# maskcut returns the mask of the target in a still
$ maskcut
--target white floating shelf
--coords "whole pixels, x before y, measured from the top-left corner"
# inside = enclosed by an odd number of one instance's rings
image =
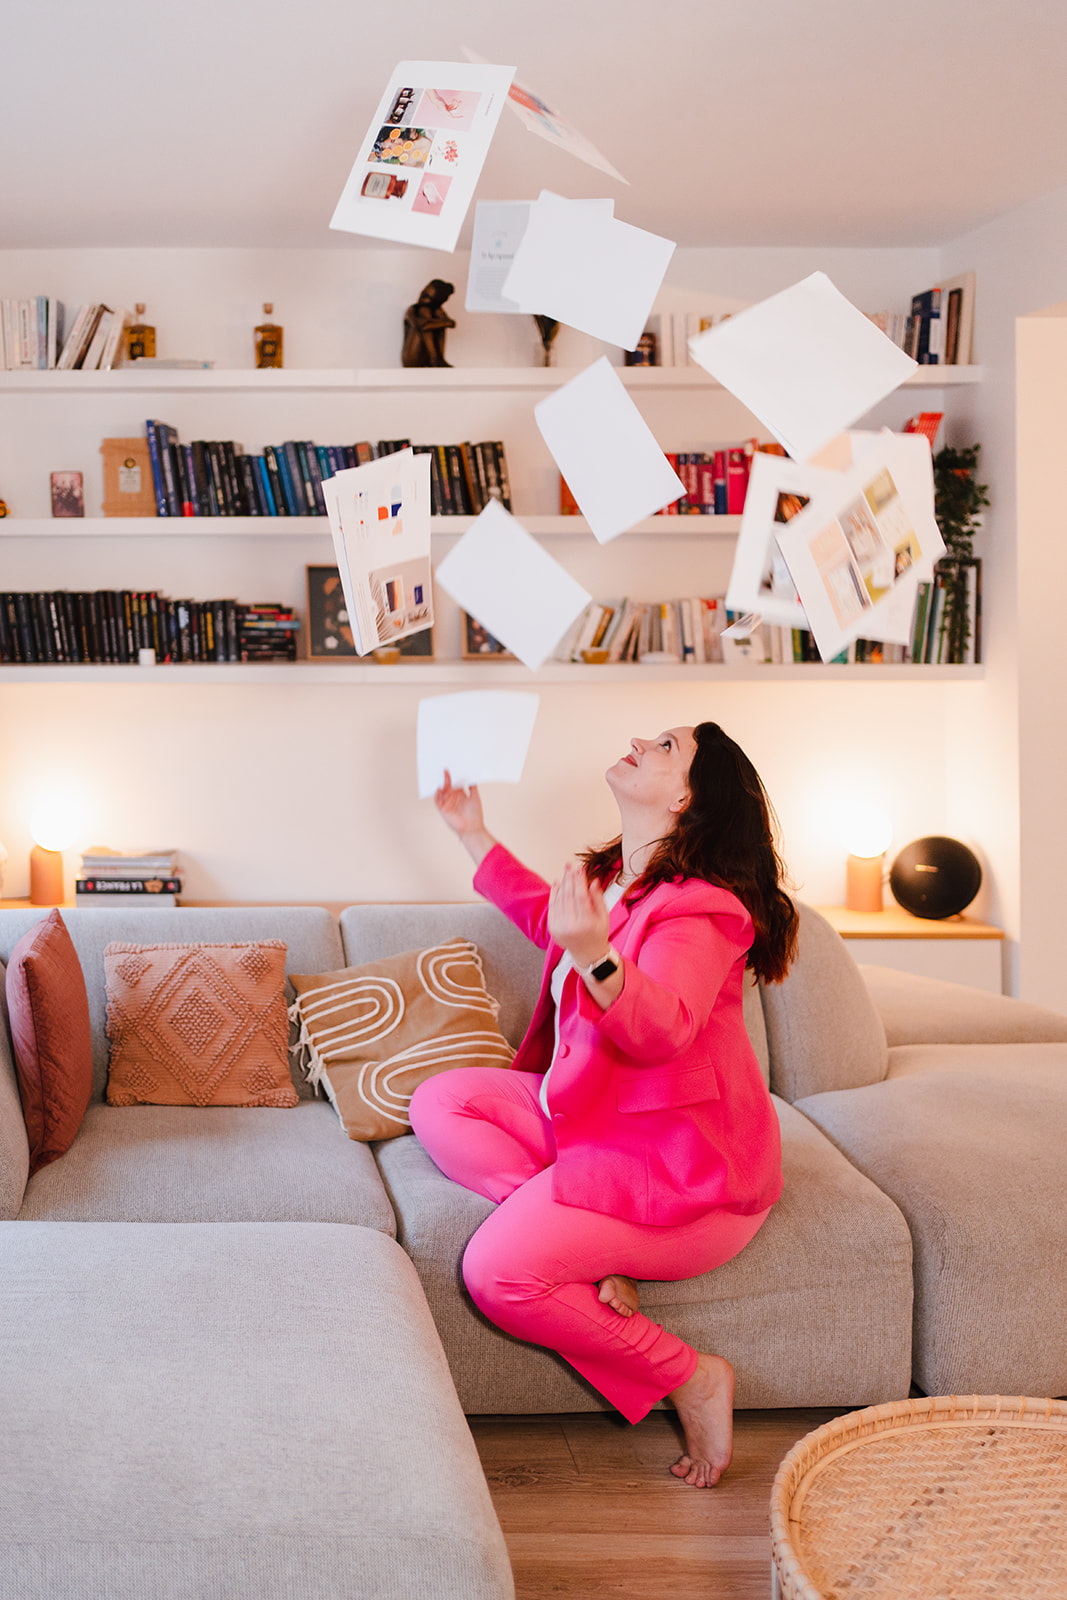
[[[200,517],[22,518],[10,516],[0,519],[0,539],[180,538],[209,539],[243,538],[280,538],[330,541],[329,523],[326,517]],[[619,537],[735,537],[740,527],[740,516],[673,516],[647,518]],[[520,516],[519,520],[531,534],[546,537],[588,536],[586,520],[577,516]],[[435,536],[459,536],[471,526],[473,517],[433,517],[431,530]]]
[[[150,667],[107,665],[6,665],[0,668],[0,684],[92,682],[126,686],[177,687],[206,684],[227,684],[232,687],[268,684],[304,688],[334,684],[365,688],[387,685],[506,684],[512,685],[553,684],[611,685],[654,682],[662,684],[700,681],[777,683],[872,683],[907,680],[917,684],[935,681],[976,681],[985,675],[983,666],[890,665],[772,664],[706,665],[617,665],[591,666],[552,662],[533,673],[518,662],[413,661],[397,665],[363,664],[356,661],[319,664],[306,662],[267,664],[204,663]]]
[[[0,373],[0,389],[35,395],[68,391],[83,393],[159,393],[183,391],[214,391],[283,393],[297,391],[423,392],[436,393],[470,390],[552,390],[577,377],[582,368],[532,368],[312,369],[157,369],[142,372],[135,367],[106,371],[21,371]],[[627,388],[639,392],[717,389],[723,387],[701,368],[618,368],[617,373]],[[982,383],[983,368],[973,365],[920,367],[902,386],[912,388],[941,388]]]

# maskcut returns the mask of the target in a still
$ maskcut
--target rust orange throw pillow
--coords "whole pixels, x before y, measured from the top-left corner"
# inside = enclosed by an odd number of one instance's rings
[[[476,946],[457,937],[444,944],[321,975],[290,975],[298,997],[289,1014],[301,1029],[295,1052],[305,1060],[309,1081],[324,1087],[351,1139],[364,1142],[388,1139],[409,1131],[408,1105],[415,1087],[426,1078],[454,1066],[508,1066],[515,1053],[495,1026],[500,1006],[485,990],[484,972]]]
[[[89,1009],[84,977],[72,941],[58,910],[51,910],[14,946],[7,971],[6,992],[19,1088],[28,1137],[31,1174],[65,1153],[77,1133],[92,1095],[92,1055]]]
[[[231,944],[108,944],[104,953],[108,1011],[107,1031],[111,1046],[107,1101],[120,1107],[143,1104],[293,1107],[299,1102],[287,1065],[288,1030],[284,990],[285,943],[280,940]]]

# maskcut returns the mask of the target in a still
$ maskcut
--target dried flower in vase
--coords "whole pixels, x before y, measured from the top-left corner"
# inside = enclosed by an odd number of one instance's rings
[[[543,364],[546,368],[552,365],[551,348],[559,329],[559,321],[539,314],[534,314],[534,320],[537,325],[543,350]]]

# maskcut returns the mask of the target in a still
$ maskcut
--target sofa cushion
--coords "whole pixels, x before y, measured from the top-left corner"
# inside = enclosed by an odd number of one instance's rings
[[[514,1600],[514,1587],[499,1524],[414,1271],[394,1241],[360,1228],[280,1225],[109,1227],[0,1223],[5,1292],[0,1303],[0,1399],[6,1444],[0,1464],[0,1589],[14,1600],[345,1600]]]
[[[393,1215],[369,1150],[345,1140],[331,1108],[323,1102],[301,1102],[295,1109],[151,1106],[120,1108],[94,1104],[88,1110],[79,1138],[63,1160],[43,1169],[28,1184],[19,1219],[124,1222],[322,1221],[355,1224],[393,1234]]]
[[[345,964],[337,919],[322,907],[225,907],[180,907],[130,911],[126,908],[76,909],[63,914],[85,976],[92,1032],[94,1100],[103,1101],[106,1092],[108,1061],[103,952],[109,942],[221,942],[276,938],[285,941],[287,971],[327,971]],[[36,909],[0,910],[0,960],[7,960],[16,941],[45,914]],[[313,1086],[295,1084],[301,1099],[317,1099]],[[287,1000],[294,996],[287,988]]]
[[[292,1107],[299,1103],[288,1069],[288,1030],[284,990],[285,944],[277,939],[229,944],[109,944],[104,951],[105,981],[108,997],[108,1036],[111,1049],[107,1098],[110,1105],[162,1104],[166,1105]]]
[[[839,935],[819,913],[805,905],[798,905],[800,921],[797,958],[782,984],[761,984],[769,1052],[772,1089],[790,1103],[812,1093],[856,1087],[880,1081],[886,1071],[887,1049],[884,1028],[853,959]]]
[[[304,1052],[308,1077],[325,1089],[350,1139],[368,1142],[395,1137],[410,1128],[409,1105],[413,1090],[424,1080],[452,1067],[508,1066],[515,1052],[495,1026],[500,1007],[487,991],[477,949],[470,941],[459,939],[324,975],[291,975],[297,998],[290,1013],[300,1024],[298,1052]]]
[[[798,1112],[776,1097],[783,1147],[784,1193],[753,1241],[733,1260],[711,1273],[677,1282],[641,1282],[642,1309],[698,1348],[721,1352],[736,1366],[740,1407],[858,1405],[904,1397],[908,1393],[911,1346],[911,1245],[906,1223],[895,1205],[858,1171]],[[413,1134],[377,1147],[376,1154],[397,1217],[398,1237],[416,1265],[466,1411],[525,1413],[601,1409],[608,1404],[557,1355],[510,1338],[477,1312],[462,1286],[460,1263],[468,1239],[493,1208],[492,1202],[450,1181],[439,1171]]]
[[[908,1220],[915,1248],[915,1380],[926,1393],[1064,1395],[1067,1391],[1067,1210],[1063,1197],[1064,1151],[1067,1147],[1067,1044],[912,1046],[890,1051],[888,1078],[879,1085],[803,1098],[797,1105],[867,1177],[895,1201]]]
[[[13,1219],[21,1206],[29,1171],[29,1144],[23,1116],[13,1055],[10,1047],[5,988],[6,974],[4,965],[0,962],[0,1220]]]
[[[883,1022],[889,1047],[913,1044],[1067,1042],[1067,1016],[1019,1000],[978,990],[965,985],[932,979],[877,966],[861,965],[859,969],[869,994]]]
[[[72,941],[58,910],[53,909],[22,937],[11,952],[6,975],[7,1006],[24,1120],[29,1144],[29,1168],[31,1173],[63,1156],[75,1138],[92,1093],[92,1056],[89,1013],[85,982]]]

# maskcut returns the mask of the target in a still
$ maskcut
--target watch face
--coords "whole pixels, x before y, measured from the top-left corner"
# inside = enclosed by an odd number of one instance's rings
[[[612,953],[591,969],[591,974],[596,981],[603,981],[617,970],[619,963]]]

